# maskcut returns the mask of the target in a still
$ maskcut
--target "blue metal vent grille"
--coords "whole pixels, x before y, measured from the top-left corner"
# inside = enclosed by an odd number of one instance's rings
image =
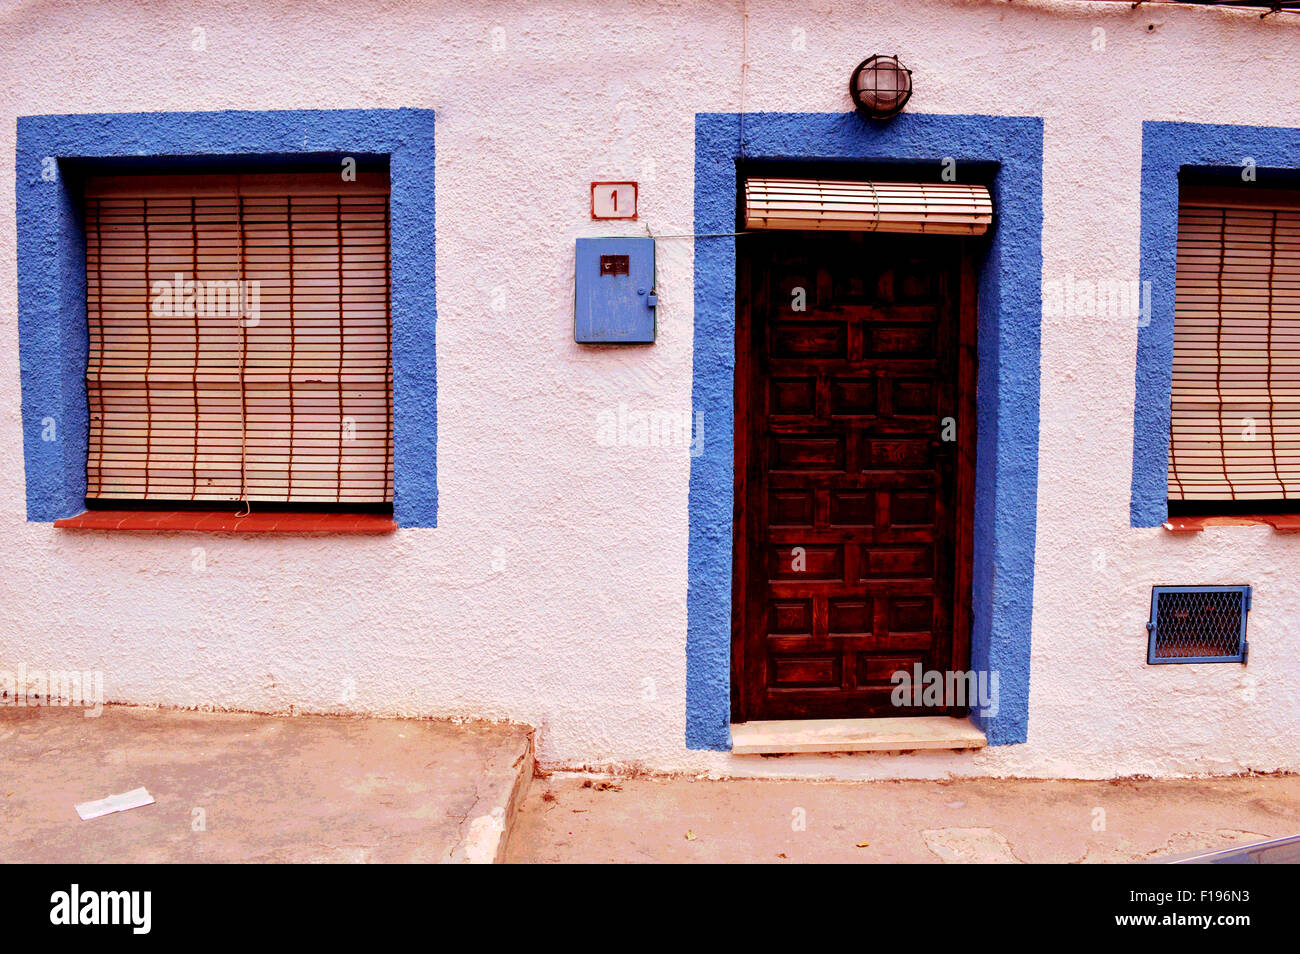
[[[1251,599],[1251,588],[1247,586],[1219,586],[1175,587],[1153,586],[1151,616],[1148,626],[1149,633],[1148,664],[1229,662],[1246,662],[1246,621]]]

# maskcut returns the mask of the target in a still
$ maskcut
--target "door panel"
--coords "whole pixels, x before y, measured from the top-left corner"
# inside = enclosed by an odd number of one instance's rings
[[[733,620],[733,709],[741,719],[818,718],[957,713],[953,710],[893,707],[891,674],[919,663],[925,671],[967,669],[969,561],[957,557],[968,548],[973,458],[974,276],[960,240],[913,236],[790,232],[746,236],[739,244],[736,458],[736,539]]]

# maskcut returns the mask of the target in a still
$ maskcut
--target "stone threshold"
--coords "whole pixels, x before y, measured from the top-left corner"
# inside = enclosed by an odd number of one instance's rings
[[[908,751],[922,749],[977,749],[987,745],[986,735],[970,719],[941,716],[887,718],[759,721],[731,725],[732,753],[738,755],[881,751]]]

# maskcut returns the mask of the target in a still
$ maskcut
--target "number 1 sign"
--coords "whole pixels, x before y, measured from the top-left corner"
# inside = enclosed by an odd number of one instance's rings
[[[591,218],[596,219],[637,219],[637,182],[591,182]]]

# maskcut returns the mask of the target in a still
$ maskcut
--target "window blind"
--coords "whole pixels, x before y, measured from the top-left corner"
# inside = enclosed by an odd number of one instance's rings
[[[992,222],[992,200],[986,187],[975,185],[762,178],[750,178],[745,181],[745,229],[851,230],[936,234],[977,235],[985,233]]]
[[[1179,211],[1169,484],[1170,500],[1300,499],[1300,210],[1294,193],[1264,189],[1183,188]]]
[[[86,182],[85,211],[89,353],[87,376],[90,422],[87,474],[89,499],[359,504],[391,502],[393,486],[389,274],[389,219],[387,175],[362,173],[347,183],[338,174],[304,175],[129,176],[93,178]]]

